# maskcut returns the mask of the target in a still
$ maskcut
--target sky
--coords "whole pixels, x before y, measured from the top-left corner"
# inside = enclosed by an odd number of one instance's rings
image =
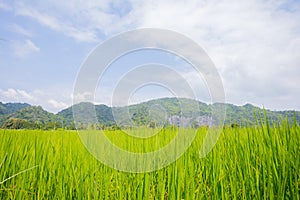
[[[35,105],[40,105],[45,109],[55,113],[67,107],[72,105],[72,96],[77,75],[82,65],[88,56],[99,44],[116,35],[127,31],[139,28],[158,28],[171,30],[185,35],[195,41],[203,48],[214,63],[222,80],[226,98],[226,102],[241,105],[248,103],[274,110],[300,110],[300,1],[292,0],[263,1],[259,0],[212,0],[208,1],[194,0],[185,1],[157,0],[153,1],[123,0],[108,1],[100,0],[81,1],[77,0],[63,1],[56,0],[28,1],[0,0],[0,102],[25,102]],[[96,102],[109,105],[112,92],[112,86],[130,67],[146,63],[159,63],[171,66],[179,70],[183,77],[192,84],[194,89],[199,90],[199,100],[210,102],[209,93],[204,82],[183,60],[172,54],[160,51],[145,50],[133,53],[126,58],[122,58],[114,63],[100,82],[104,87],[97,87]],[[150,87],[144,87],[137,90],[132,96],[132,103],[154,98],[173,95],[168,90],[157,86]]]

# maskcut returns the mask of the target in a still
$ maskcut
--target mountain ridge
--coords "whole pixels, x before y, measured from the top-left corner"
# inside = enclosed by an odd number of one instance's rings
[[[264,109],[248,103],[241,106],[225,103],[207,104],[196,100],[184,98],[174,98],[168,97],[166,98],[154,99],[140,103],[126,106],[112,107],[102,104],[93,104],[89,102],[83,102],[73,105],[54,114],[45,110],[40,106],[34,106],[24,103],[8,103],[4,104],[0,102],[0,128],[11,118],[25,120],[31,123],[37,123],[43,125],[47,124],[51,127],[54,126],[66,128],[74,128],[73,111],[86,114],[77,122],[81,123],[83,127],[87,127],[88,120],[92,113],[87,113],[89,107],[95,108],[96,114],[98,120],[97,124],[102,127],[107,126],[113,126],[117,125],[126,127],[131,126],[140,126],[153,124],[164,125],[174,125],[186,127],[190,126],[195,127],[206,125],[210,125],[212,122],[210,118],[211,112],[214,106],[218,105],[224,106],[226,110],[225,124],[252,125],[256,123],[256,117],[263,116],[264,112],[268,117],[269,121],[277,123],[286,118],[292,123],[295,118],[298,123],[300,122],[300,112],[295,110],[275,111]]]
[[[6,114],[10,114],[15,112],[19,110],[20,109],[30,106],[32,105],[25,103],[4,103],[0,102],[0,115]]]

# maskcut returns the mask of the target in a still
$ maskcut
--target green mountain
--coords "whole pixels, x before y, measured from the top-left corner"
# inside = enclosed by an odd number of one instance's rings
[[[231,104],[207,104],[190,99],[180,98],[162,98],[148,101],[138,104],[121,107],[109,107],[105,105],[95,105],[85,102],[74,105],[61,111],[55,115],[44,110],[39,106],[31,106],[28,104],[22,104],[14,103],[6,104],[0,103],[0,127],[24,127],[26,128],[31,126],[49,128],[61,127],[74,129],[75,125],[73,117],[73,112],[75,112],[77,127],[86,128],[90,126],[96,127],[113,126],[129,127],[134,126],[158,126],[173,125],[185,127],[195,127],[214,124],[216,120],[211,115],[212,110],[218,110],[219,106],[224,106],[226,109],[225,125],[236,124],[241,126],[254,125],[257,120],[264,119],[264,112],[267,116],[270,123],[278,123],[287,117],[291,124],[295,120],[300,123],[300,111],[275,111],[267,110],[248,104],[242,106],[238,106]]]
[[[242,106],[238,106],[230,104],[207,104],[190,99],[180,98],[162,98],[148,101],[138,104],[121,107],[110,107],[103,105],[94,105],[90,103],[81,103],[63,110],[57,114],[65,119],[66,124],[73,122],[73,108],[76,112],[81,117],[75,121],[84,124],[95,121],[91,117],[95,111],[98,121],[97,123],[107,126],[115,124],[126,127],[131,126],[136,126],[149,125],[154,123],[161,126],[167,124],[188,127],[192,126],[193,127],[214,124],[214,121],[211,117],[212,110],[218,108],[218,106],[224,106],[226,110],[225,124],[236,124],[241,126],[252,125],[256,123],[256,120],[264,119],[264,112],[266,112],[270,123],[278,123],[287,117],[292,124],[295,116],[298,123],[300,122],[300,111],[273,111],[267,110],[248,104]]]
[[[0,115],[4,115],[13,113],[17,111],[26,107],[29,107],[30,105],[26,103],[4,103],[0,102]]]
[[[30,122],[38,122],[44,124],[48,122],[51,122],[59,120],[58,117],[54,114],[46,111],[40,106],[29,106],[17,111],[17,112],[10,114],[6,117],[11,118],[16,118],[28,120]]]
[[[56,115],[52,113],[46,111],[40,106],[31,106],[28,104],[26,104],[30,106],[27,106],[13,113],[5,115],[2,115],[0,122],[2,126],[7,128],[11,127],[30,128],[35,128],[51,126],[50,127],[56,126],[55,124],[63,121],[63,119]]]
[[[114,119],[112,113],[112,109],[109,107],[105,105],[95,105],[95,106],[91,103],[84,102],[77,104],[61,111],[57,113],[57,116],[63,118],[66,125],[69,125],[74,122],[73,115],[73,111],[74,111],[81,114],[79,119],[75,120],[81,123],[85,124],[91,121],[91,116],[93,116],[95,111],[96,116],[98,120],[97,124],[98,123],[105,125],[110,125],[114,124]]]

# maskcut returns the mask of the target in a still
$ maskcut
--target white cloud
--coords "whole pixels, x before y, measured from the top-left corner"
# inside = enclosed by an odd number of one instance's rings
[[[300,71],[299,43],[300,35],[300,11],[299,2],[283,1],[234,1],[193,1],[185,2],[163,1],[145,1],[134,6],[135,12],[140,14],[137,21],[139,26],[146,27],[166,28],[183,33],[199,43],[208,53],[215,63],[224,82],[225,86],[225,90],[228,101],[235,103],[241,103],[249,101],[257,104],[272,108],[291,108],[295,101],[299,99]],[[289,96],[288,100],[284,97]],[[285,103],[281,100],[286,99]]]
[[[2,2],[0,2],[0,9],[8,11],[12,9],[10,6]]]
[[[63,95],[59,96],[56,94],[57,99],[55,101],[52,97],[56,95],[51,90],[44,91],[40,90],[27,91],[22,89],[16,89],[10,88],[5,90],[1,89],[0,90],[0,101],[5,102],[23,102],[28,103],[32,105],[40,105],[45,109],[48,111],[55,113],[64,109],[71,105],[71,98]]]
[[[6,98],[12,99],[16,99],[18,94],[17,95],[17,91],[14,91],[16,90],[9,88],[11,89],[9,89],[6,91],[0,89],[0,92],[1,96],[5,97]]]
[[[29,17],[50,29],[82,42],[94,42],[117,33],[140,27],[152,27],[169,29],[183,33],[199,43],[205,49],[216,65],[224,82],[227,99],[231,102],[236,103],[250,102],[275,108],[300,108],[295,102],[299,99],[300,71],[300,20],[300,5],[299,1],[282,0],[278,1],[265,1],[261,0],[245,1],[233,0],[229,1],[221,0],[199,1],[195,0],[187,1],[156,0],[142,1],[135,0],[114,2],[105,0],[80,3],[74,0],[68,1],[49,1],[41,1],[18,3],[13,3],[14,10],[17,15]]]
[[[33,96],[27,92],[23,90],[18,89],[14,89],[10,88],[6,90],[4,90],[0,89],[0,94],[1,98],[6,100],[7,101],[19,101],[23,102],[34,101],[36,100],[34,96]]]
[[[84,92],[77,91],[75,92],[71,95],[72,100],[75,104],[81,102],[92,102],[94,98],[94,94],[93,93],[88,91]]]
[[[13,23],[15,24],[11,24],[8,28],[9,30],[16,33],[21,34],[28,37],[32,37],[33,36],[32,32],[29,31],[25,29],[21,26],[17,24]]]
[[[48,103],[53,107],[56,109],[60,109],[58,110],[64,109],[68,107],[68,104],[67,104],[63,102],[59,102],[53,99],[49,99],[51,100],[48,100]]]
[[[36,53],[40,51],[40,48],[30,40],[28,39],[22,42],[16,41],[12,42],[12,46],[11,46],[13,51],[15,55],[21,58],[24,58],[34,53]]]
[[[73,26],[71,22],[65,21],[64,22],[63,18],[58,19],[56,16],[47,14],[47,12],[42,12],[32,8],[23,4],[19,4],[16,8],[15,12],[18,15],[29,17],[39,22],[40,24],[45,26],[55,31],[61,32],[67,36],[71,37],[78,41],[83,42],[94,42],[99,40],[95,31],[88,28],[89,27],[83,28],[78,28],[75,26]]]
[[[20,90],[18,89],[17,91],[21,98],[22,98],[29,101],[35,100],[35,97],[31,95],[25,91],[24,90]]]

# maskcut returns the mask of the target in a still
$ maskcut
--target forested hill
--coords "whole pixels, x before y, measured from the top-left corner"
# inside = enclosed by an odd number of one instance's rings
[[[9,111],[8,114],[4,115],[0,115],[0,127],[9,128],[17,128],[15,129],[22,128],[52,128],[63,123],[64,119],[52,113],[46,111],[40,106],[31,106],[27,103],[26,106],[22,108],[23,107],[19,107],[19,109],[13,108],[17,111],[15,112]]]
[[[1,103],[0,101],[0,115],[4,115],[13,113],[23,108],[31,106],[29,104],[25,103]]]
[[[295,119],[300,124],[300,111],[275,111],[267,110],[248,104],[242,106],[238,106],[231,104],[227,104],[209,105],[195,100],[180,98],[162,98],[124,107],[109,107],[105,105],[95,105],[95,109],[98,123],[93,125],[93,127],[111,127],[117,125],[127,127],[135,125],[141,126],[172,125],[187,127],[195,127],[212,124],[211,115],[211,111],[213,107],[223,105],[226,109],[225,125],[235,124],[241,126],[246,126],[255,124],[257,119],[266,112],[268,118],[271,123],[277,123],[286,118],[292,123]],[[80,123],[82,128],[87,128],[91,113],[85,112],[94,104],[88,103],[80,103],[65,109],[56,114],[45,111],[42,107],[19,103],[0,103],[0,127],[5,128],[42,128],[47,129],[64,127],[62,128],[74,129],[73,110],[85,114],[78,123]]]

